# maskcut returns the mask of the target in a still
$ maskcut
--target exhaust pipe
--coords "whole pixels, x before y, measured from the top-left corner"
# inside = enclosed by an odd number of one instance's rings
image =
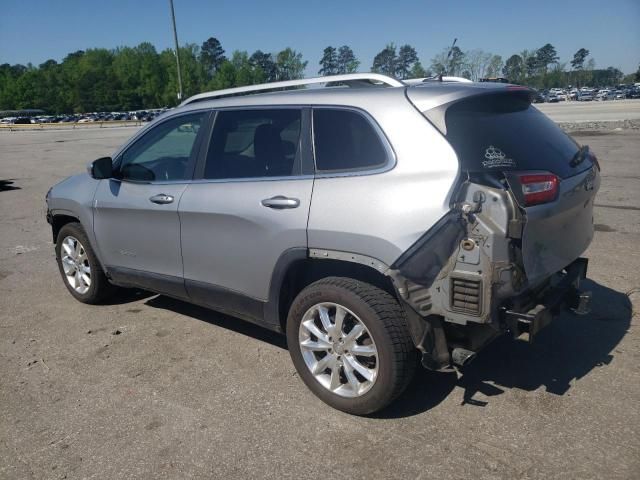
[[[470,363],[476,356],[476,352],[471,351],[463,348],[454,348],[452,352],[451,357],[453,364],[459,367],[462,367]]]

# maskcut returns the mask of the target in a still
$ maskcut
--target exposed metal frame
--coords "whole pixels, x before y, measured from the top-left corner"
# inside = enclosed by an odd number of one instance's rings
[[[263,92],[271,90],[327,83],[349,83],[360,86],[368,84],[374,84],[378,83],[393,87],[403,87],[407,85],[403,82],[387,75],[372,73],[356,73],[352,74],[347,74],[300,79],[260,84],[226,89],[207,92],[195,95],[187,99],[180,104],[180,107],[199,101],[245,94]]]

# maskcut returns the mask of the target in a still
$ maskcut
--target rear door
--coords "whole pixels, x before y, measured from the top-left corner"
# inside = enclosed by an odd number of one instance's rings
[[[309,133],[309,110],[297,107],[222,110],[217,112],[206,156],[198,167],[195,181],[184,191],[179,209],[185,282],[189,295],[194,301],[261,321],[263,313],[262,309],[269,296],[269,285],[278,260],[290,249],[307,249],[307,224],[313,184],[313,171]]]
[[[182,262],[180,246],[180,225],[177,211],[181,196],[192,179],[200,137],[200,127],[210,112],[197,112],[170,118],[154,126],[131,144],[116,158],[114,178],[100,181],[95,198],[94,232],[103,263],[116,281],[148,288],[152,290],[177,296],[185,296],[182,274]]]

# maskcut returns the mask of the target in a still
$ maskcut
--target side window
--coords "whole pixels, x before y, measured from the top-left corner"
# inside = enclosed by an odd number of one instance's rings
[[[154,127],[132,145],[122,154],[118,171],[120,179],[139,181],[161,181],[190,179],[192,174],[190,161],[197,134],[207,112],[199,112],[193,114],[183,115],[166,121]]]
[[[217,114],[207,157],[204,175],[204,179],[233,179],[299,175],[301,171],[300,140],[301,122],[301,110],[293,108],[267,109],[221,111]]]
[[[316,169],[320,172],[325,171],[344,171],[374,168],[382,166],[387,162],[388,154],[378,134],[371,123],[362,115],[353,111],[337,109],[327,109],[322,108],[313,110],[313,126]]]

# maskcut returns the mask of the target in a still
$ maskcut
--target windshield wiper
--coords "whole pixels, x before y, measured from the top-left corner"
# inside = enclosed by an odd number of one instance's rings
[[[581,164],[586,158],[589,153],[589,145],[585,145],[580,147],[580,148],[575,154],[572,158],[569,164],[572,168],[574,168]]]

